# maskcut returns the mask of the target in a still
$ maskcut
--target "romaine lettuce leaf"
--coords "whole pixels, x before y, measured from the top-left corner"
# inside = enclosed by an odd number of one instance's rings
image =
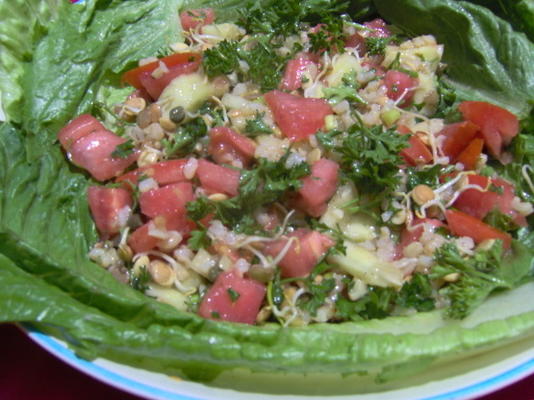
[[[522,118],[530,115],[534,102],[534,44],[523,34],[515,31],[508,22],[494,15],[486,8],[466,2],[447,0],[374,0],[375,5],[382,16],[408,33],[414,35],[432,33],[445,48],[443,61],[448,64],[446,81],[456,89],[459,100],[478,100],[490,102],[502,106]]]

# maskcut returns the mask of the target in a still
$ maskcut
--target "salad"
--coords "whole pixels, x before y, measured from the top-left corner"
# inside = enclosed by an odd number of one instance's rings
[[[197,379],[209,379],[226,369],[240,367],[261,371],[326,372],[345,373],[363,371],[393,378],[392,368],[450,355],[532,333],[533,312],[526,303],[501,315],[481,317],[476,311],[493,293],[512,288],[505,296],[522,296],[532,290],[532,90],[532,41],[482,6],[434,0],[423,6],[411,1],[395,2],[264,2],[248,7],[236,1],[213,5],[195,2],[118,2],[104,6],[97,1],[73,6],[47,4],[36,15],[30,38],[38,40],[36,48],[9,46],[14,65],[31,56],[26,68],[13,68],[10,80],[2,83],[3,105],[8,122],[1,125],[3,156],[0,260],[4,285],[2,320],[34,321],[69,342],[84,358],[102,355],[118,361]],[[438,15],[444,8],[458,24],[470,20],[468,45],[458,45],[420,15]],[[486,23],[515,43],[486,55]],[[368,342],[372,353],[359,352],[359,338]],[[472,332],[494,332],[469,341]],[[434,337],[444,337],[445,347],[436,346]],[[410,344],[399,350],[394,344],[401,339]],[[42,28],[47,15],[54,23]]]

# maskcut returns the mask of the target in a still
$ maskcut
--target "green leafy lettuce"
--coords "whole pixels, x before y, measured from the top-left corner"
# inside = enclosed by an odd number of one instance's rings
[[[143,57],[166,53],[169,44],[181,39],[177,16],[180,6],[191,8],[209,3],[205,1],[144,0],[92,0],[75,6],[63,1],[31,2],[0,0],[0,12],[4,18],[0,31],[0,56],[2,103],[9,120],[0,126],[0,321],[29,321],[62,339],[83,358],[103,357],[142,368],[206,380],[225,370],[241,367],[255,371],[352,373],[361,372],[382,373],[384,378],[396,376],[394,371],[444,358],[465,356],[484,348],[531,334],[534,330],[534,311],[527,299],[532,289],[532,283],[490,299],[464,321],[451,323],[438,311],[376,321],[362,321],[337,325],[319,324],[303,328],[261,327],[210,321],[160,303],[120,283],[100,267],[89,261],[86,254],[97,235],[90,217],[85,194],[90,182],[84,174],[69,164],[55,142],[56,130],[75,114],[92,110],[93,103],[115,95],[120,73]],[[375,8],[410,33],[434,32],[450,49],[446,56],[449,63],[459,62],[461,66],[451,68],[451,80],[463,98],[493,98],[523,116],[527,111],[532,78],[531,46],[521,34],[514,33],[507,23],[479,7],[447,1],[374,1],[349,4],[352,15],[369,15]],[[237,19],[246,2],[240,0],[212,1],[221,20]],[[519,267],[513,271],[530,271],[533,251],[527,249]],[[247,178],[249,195],[263,179],[259,170]],[[521,305],[517,308],[498,307],[502,300]],[[448,34],[463,41],[447,40]],[[407,295],[407,307],[415,299]],[[447,27],[457,25],[457,31]]]

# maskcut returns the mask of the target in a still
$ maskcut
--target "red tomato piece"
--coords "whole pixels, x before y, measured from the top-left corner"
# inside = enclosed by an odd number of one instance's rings
[[[356,48],[358,53],[361,57],[363,57],[367,51],[365,36],[364,36],[360,33],[356,33],[347,37],[345,40],[345,47],[350,48]]]
[[[88,114],[82,114],[72,120],[60,130],[57,136],[64,150],[68,152],[73,144],[79,139],[95,131],[101,130],[105,130],[105,127],[94,117]]]
[[[409,165],[414,166],[426,164],[432,161],[433,157],[432,154],[428,148],[419,137],[415,135],[411,135],[409,141],[409,147],[401,150],[400,154]]]
[[[139,178],[144,176],[152,178],[160,185],[182,182],[187,180],[183,173],[183,169],[188,160],[185,159],[181,159],[177,160],[172,160],[160,162],[145,166],[120,176],[116,180],[116,182],[124,182],[130,184],[123,187],[130,188],[135,187],[138,183]]]
[[[515,195],[513,186],[509,183],[499,178],[492,179],[482,176],[473,174],[468,176],[468,183],[472,185],[476,185],[484,189],[488,188],[490,184],[502,193],[490,190],[481,191],[476,189],[467,189],[460,194],[453,206],[461,211],[481,220],[493,209],[497,209],[501,212],[515,219],[518,215],[512,206],[512,202]],[[519,217],[518,222],[522,225],[523,223]]]
[[[505,109],[486,102],[474,101],[464,101],[459,105],[459,109],[465,119],[472,122],[480,127],[483,139],[490,153],[498,158],[500,156],[503,145],[508,145],[511,141],[519,132],[519,122],[516,116]]]
[[[220,126],[211,129],[209,133],[210,141],[208,148],[208,152],[217,163],[222,164],[228,164],[235,165],[236,162],[242,166],[248,166],[254,158],[256,143],[251,139],[234,131],[227,127]]]
[[[212,286],[203,297],[199,309],[199,315],[205,318],[217,320],[221,320],[240,323],[254,324],[255,322],[266,293],[266,288],[264,284],[249,278],[243,277],[237,269],[232,270],[220,273]]]
[[[185,214],[184,215],[172,216],[159,216],[146,223],[135,230],[128,238],[128,244],[135,254],[152,250],[158,246],[163,239],[150,235],[151,225],[152,225],[157,229],[169,231],[171,230],[179,232],[186,238],[195,227],[195,225],[192,221],[188,220]]]
[[[388,70],[384,77],[384,83],[387,89],[387,95],[390,99],[397,100],[403,96],[401,106],[407,106],[410,104],[413,97],[414,91],[418,84],[417,78],[413,78],[403,72],[395,70]]]
[[[127,140],[105,130],[99,130],[88,134],[77,140],[71,147],[69,155],[72,162],[90,172],[93,177],[100,181],[105,181],[118,175],[135,161],[137,157],[137,153],[133,153],[125,158],[113,158],[112,154],[118,146]]]
[[[152,189],[142,193],[139,197],[139,201],[141,212],[149,218],[153,218],[157,216],[178,216],[186,214],[186,204],[194,199],[192,184],[188,182],[178,182],[180,183],[170,184],[156,189]]]
[[[289,249],[285,255],[278,264],[281,269],[281,274],[284,278],[295,277],[304,277],[310,274],[313,269],[326,252],[335,242],[327,236],[316,231],[312,231],[308,229],[299,229],[284,238],[268,243],[265,248],[265,253],[272,256],[274,258],[278,256],[290,240],[294,241],[290,245]]]
[[[335,162],[328,159],[320,159],[312,165],[310,175],[302,179],[302,185],[298,191],[298,197],[296,201],[298,207],[314,217],[318,217],[323,214],[327,207],[327,203],[334,194],[337,188],[339,165]]]
[[[197,175],[203,188],[210,194],[217,193],[223,193],[232,196],[237,196],[239,187],[240,172],[236,170],[218,165],[202,159],[198,161]]]
[[[376,37],[383,38],[391,36],[391,31],[387,27],[387,25],[384,20],[378,18],[371,21],[365,22],[363,25],[371,30],[367,35],[369,37]]]
[[[479,130],[479,126],[469,121],[463,121],[465,122],[454,123],[446,126],[437,134],[444,136],[442,148],[444,155],[448,156],[451,162],[455,162],[460,153],[464,150],[475,137]]]
[[[194,55],[190,55],[188,60],[180,64],[167,66],[169,72],[165,72],[161,77],[155,78],[152,76],[152,72],[144,72],[139,75],[139,79],[142,85],[153,99],[157,99],[163,91],[170,83],[173,80],[178,76],[191,73],[195,71],[199,68],[201,61],[200,55],[195,54]]]
[[[311,69],[315,65],[314,58],[310,53],[301,52],[293,59],[288,62],[285,69],[284,76],[280,85],[280,89],[285,90],[292,91],[297,89],[302,86],[302,80],[306,71]]]
[[[459,155],[455,161],[463,164],[465,170],[473,170],[476,166],[482,152],[484,141],[479,138],[474,138],[467,146]]]
[[[182,11],[180,14],[180,19],[182,28],[184,31],[188,31],[197,27],[212,24],[215,19],[215,14],[213,8],[200,8],[198,9],[194,9]]]
[[[102,238],[106,239],[120,232],[120,229],[126,225],[128,217],[130,216],[132,203],[132,198],[129,192],[121,188],[111,188],[96,186],[90,186],[88,189],[88,200],[90,209],[97,228]]]
[[[464,236],[471,237],[477,244],[489,239],[499,239],[503,241],[504,247],[505,249],[509,249],[511,244],[512,239],[510,235],[492,227],[472,216],[459,211],[451,210],[447,210],[445,213],[446,219],[450,230],[453,234],[461,237]]]
[[[314,134],[324,126],[324,120],[326,116],[334,113],[325,99],[307,98],[282,92],[278,90],[274,90],[264,95],[266,101],[273,114],[274,120],[284,135],[293,141],[299,141],[305,139],[310,135]]]
[[[175,78],[180,75],[190,73],[196,71],[199,67],[202,59],[198,53],[178,53],[163,58],[157,61],[135,68],[124,73],[122,80],[141,90],[142,89],[147,91],[153,99],[157,99],[165,87]],[[164,63],[169,71],[165,73],[159,78],[152,77],[152,73],[159,67],[160,62]]]

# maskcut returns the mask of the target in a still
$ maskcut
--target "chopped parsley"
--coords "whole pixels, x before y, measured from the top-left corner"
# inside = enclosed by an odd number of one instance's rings
[[[206,50],[203,55],[203,65],[206,75],[211,78],[224,74],[230,74],[239,67],[238,42],[225,40],[214,47]]]
[[[230,298],[232,303],[234,303],[239,299],[240,295],[239,293],[232,288],[228,288],[227,291],[228,294]]]
[[[150,276],[148,271],[147,266],[144,265],[140,267],[138,272],[134,273],[130,269],[130,284],[133,289],[143,292],[148,289],[148,283],[150,279]]]
[[[250,137],[254,137],[263,134],[268,134],[272,133],[272,129],[265,123],[264,118],[265,113],[261,113],[257,111],[254,118],[246,121],[245,129],[245,133]]]
[[[169,139],[163,139],[162,141],[163,147],[167,156],[184,156],[192,152],[196,143],[207,134],[207,128],[203,118],[198,117],[180,126],[175,134]]]
[[[133,154],[135,147],[133,141],[130,139],[126,141],[116,146],[116,147],[111,154],[112,158],[123,158],[121,159],[127,158],[132,154]]]

